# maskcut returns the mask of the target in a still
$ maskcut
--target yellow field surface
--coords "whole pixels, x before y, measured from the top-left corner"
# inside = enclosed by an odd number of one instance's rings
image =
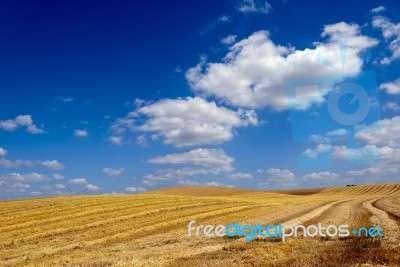
[[[228,266],[400,266],[400,184],[373,185],[267,192],[214,187],[187,187],[166,189],[135,195],[70,196],[4,201],[0,201],[0,266]],[[187,225],[192,219],[198,224],[226,225],[236,222],[254,224],[260,222],[267,224],[281,222],[288,224],[300,223],[306,225],[317,223],[332,224],[348,224],[352,227],[381,226],[384,230],[385,238],[347,238],[343,239],[319,238],[290,238],[285,242],[270,238],[256,239],[248,243],[242,238],[215,237],[207,238],[203,236],[187,238]]]

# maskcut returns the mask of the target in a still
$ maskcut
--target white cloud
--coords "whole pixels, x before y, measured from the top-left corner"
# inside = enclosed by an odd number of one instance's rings
[[[295,174],[292,171],[279,169],[275,168],[270,168],[265,172],[269,175],[265,181],[258,183],[258,187],[261,189],[284,188],[292,188],[297,186],[298,185]]]
[[[203,175],[218,175],[216,174],[231,172],[233,169],[233,167],[229,165],[223,165],[221,166],[217,166],[205,168],[197,168],[187,167],[176,169],[166,169],[156,170],[155,174],[152,174],[144,176],[142,182],[145,185],[154,185],[159,184],[166,181],[176,180],[180,180],[184,179],[188,177]]]
[[[389,42],[389,49],[391,53],[391,57],[386,57],[381,60],[381,64],[386,65],[393,63],[391,62],[400,58],[400,23],[394,24],[396,23],[393,23],[387,18],[383,16],[375,16],[373,19],[372,24],[374,28],[378,28],[382,30],[383,38],[384,36],[385,40]]]
[[[189,177],[203,175],[216,175],[222,173],[227,173],[233,171],[233,165],[234,159],[228,155],[221,149],[206,149],[199,148],[187,152],[170,154],[149,159],[148,162],[154,164],[191,165],[197,167],[184,167],[176,169],[162,169],[158,170],[153,174],[147,175],[143,177],[143,184],[148,185],[155,185],[166,181],[175,180],[181,180]]]
[[[397,103],[393,102],[388,102],[382,106],[382,109],[385,111],[390,111],[390,110],[395,112],[399,112],[400,111],[400,107]]]
[[[238,36],[234,35],[231,34],[225,37],[221,40],[221,43],[229,45],[235,42],[236,41],[236,37]]]
[[[117,145],[122,145],[123,143],[123,137],[119,136],[113,136],[109,138],[109,141],[114,144]]]
[[[32,161],[28,160],[10,160],[2,158],[1,160],[0,158],[0,167],[11,168],[17,168],[22,166],[26,166],[31,167],[29,166],[33,166],[36,164]]]
[[[113,176],[117,176],[121,175],[124,171],[124,168],[115,169],[111,168],[103,168],[102,171],[103,173]]]
[[[370,125],[366,126],[355,133],[355,138],[358,140],[368,144],[386,146],[395,147],[400,148],[400,116],[396,116],[389,119],[384,119],[377,121]]]
[[[46,160],[39,163],[41,164],[41,165],[51,170],[60,170],[64,169],[64,165],[58,161],[56,160]]]
[[[347,39],[346,59],[344,69],[348,70],[352,67],[348,75],[357,74],[362,68],[362,63],[356,64],[361,61],[360,54],[368,48],[377,45],[378,41],[362,35],[359,25],[341,22],[325,26],[322,36],[328,39],[326,43],[314,42],[315,48],[300,50],[296,50],[292,47],[286,47],[274,44],[271,40],[267,31],[256,32],[247,38],[236,43],[230,47],[230,51],[225,57],[221,63],[206,63],[204,56],[198,65],[189,69],[186,73],[186,77],[192,89],[197,93],[207,96],[214,96],[233,106],[254,108],[271,107],[277,110],[283,110],[288,108],[288,99],[286,87],[286,81],[301,79],[308,77],[319,77],[333,74],[332,70],[317,60],[317,55],[322,55],[335,66],[342,66],[338,41]],[[322,103],[324,100],[323,96],[329,92],[333,82],[328,82],[319,88],[320,95],[315,97],[293,100],[293,108],[304,110],[314,103]]]
[[[243,173],[237,172],[239,173],[234,173],[227,176],[227,178],[234,179],[253,179],[253,175],[248,173]]]
[[[353,148],[349,148],[343,145],[339,146],[334,146],[333,149],[332,156],[334,159],[343,160],[348,160],[366,162],[373,162],[379,159],[380,155],[380,149],[374,145],[368,145],[361,147]]]
[[[63,180],[64,178],[65,177],[59,174],[53,174],[53,179],[58,180]]]
[[[39,173],[33,172],[34,173],[23,174],[17,173],[13,173],[0,175],[0,181],[8,181],[15,182],[28,183],[37,182],[48,181],[52,179],[47,176]]]
[[[87,190],[92,191],[97,191],[101,190],[101,188],[95,185],[89,184],[88,183],[85,187]]]
[[[130,193],[137,193],[146,191],[146,189],[142,187],[126,187],[125,190],[126,191]]]
[[[141,145],[145,147],[147,146],[147,144],[146,135],[144,134],[142,135],[137,136],[136,140],[136,144]]]
[[[27,184],[17,182],[17,183],[9,181],[6,181],[0,180],[0,194],[3,195],[8,195],[16,193],[25,193],[27,189],[31,188],[31,186]],[[1,180],[1,175],[0,178]]]
[[[195,181],[189,180],[181,180],[177,182],[177,185],[184,186],[207,186],[224,187],[235,187],[231,185],[226,185],[222,183],[214,181],[206,182],[203,183]]]
[[[0,157],[3,157],[7,155],[7,150],[5,150],[5,149],[0,147]]]
[[[199,148],[189,151],[190,152],[178,153],[170,154],[149,159],[148,161],[149,163],[164,164],[188,164],[205,166],[210,167],[210,166],[225,165],[229,165],[234,162],[234,158],[229,156],[221,149],[215,149]]]
[[[88,132],[85,130],[75,130],[74,132],[74,136],[77,137],[86,137],[88,136]]]
[[[89,182],[84,178],[77,178],[69,180],[69,183],[72,184],[77,184],[75,185],[80,184],[86,184]]]
[[[272,8],[270,4],[267,1],[263,0],[241,0],[239,3],[238,8],[237,6],[238,11],[245,13],[253,13],[251,12],[259,13],[268,14]]]
[[[292,172],[288,170],[283,170],[275,168],[269,168],[267,171],[269,181],[270,180],[271,182],[271,180],[279,182],[280,181],[294,181],[295,177],[295,174]]]
[[[188,98],[170,99],[164,99],[152,104],[139,108],[136,113],[148,118],[143,124],[137,127],[137,130],[145,132],[156,132],[165,139],[164,143],[178,147],[202,145],[209,144],[218,144],[232,139],[234,128],[258,124],[257,116],[253,110],[243,110],[233,111],[223,107],[218,107],[215,102],[209,102],[199,97],[186,97]]]
[[[29,193],[34,196],[38,196],[42,195],[42,193],[37,191],[33,191]]]
[[[66,188],[64,185],[60,184],[56,184],[55,186],[54,184],[54,188],[58,190],[62,190]]]
[[[340,175],[336,173],[327,171],[324,172],[312,173],[304,175],[303,179],[306,181],[335,181],[339,179],[340,177]]]
[[[372,176],[376,178],[379,178],[380,175],[385,175],[389,173],[392,173],[397,174],[399,171],[399,169],[395,167],[386,168],[388,167],[383,168],[375,166],[373,167],[369,167],[365,169],[357,170],[352,170],[347,172],[348,175],[356,177],[362,177],[362,178],[366,177],[370,177]]]
[[[371,11],[369,12],[374,13],[379,13],[386,10],[384,6],[381,6],[371,9]]]
[[[27,132],[33,134],[45,133],[45,131],[34,124],[31,115],[20,115],[15,118],[16,119],[12,119],[1,121],[0,122],[0,129],[2,129],[6,131],[14,131],[18,129],[18,128],[25,127]]]
[[[349,148],[345,146],[335,146],[332,155],[333,159],[344,160],[349,160],[362,162],[376,164],[381,164],[387,166],[392,165],[396,165],[400,164],[400,149],[387,146],[379,147],[375,145],[364,145],[366,146],[355,148]]]
[[[399,78],[392,82],[382,83],[379,88],[382,90],[385,90],[388,94],[393,95],[399,95],[400,93],[400,78]]]
[[[332,149],[332,145],[324,144],[318,144],[315,149],[307,148],[303,153],[303,155],[307,156],[308,158],[315,159],[317,158],[319,154],[324,153],[330,152]]]
[[[200,182],[189,180],[181,180],[177,182],[178,185],[183,186],[200,186],[201,184]]]
[[[116,135],[120,135],[124,133],[128,130],[135,130],[134,125],[135,119],[134,121],[133,117],[138,115],[134,112],[130,112],[127,116],[123,118],[119,118],[111,125],[110,130]]]
[[[228,22],[230,20],[228,16],[224,15],[223,15],[218,18],[218,22]]]
[[[182,67],[181,69],[180,65],[177,65],[174,70],[176,73],[180,73],[183,72]]]
[[[7,151],[4,149],[0,147],[0,167],[8,168],[29,167],[34,166],[37,164],[39,164],[49,169],[54,170],[60,170],[64,168],[64,167],[61,163],[56,160],[35,161],[29,160],[19,160],[21,159],[14,160],[10,160],[4,157],[7,155]]]

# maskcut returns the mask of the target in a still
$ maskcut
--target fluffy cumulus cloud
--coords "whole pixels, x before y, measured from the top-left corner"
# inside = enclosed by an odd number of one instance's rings
[[[396,116],[391,118],[379,120],[372,124],[362,128],[355,133],[355,138],[360,141],[368,144],[393,147],[400,148],[400,116]]]
[[[333,145],[325,143],[319,143],[315,148],[307,148],[302,154],[312,159],[317,159],[320,154],[327,153],[331,153],[333,159],[342,160],[351,160],[362,161],[371,163],[384,160],[386,162],[390,161],[390,155],[395,158],[391,159],[400,162],[400,159],[396,152],[400,147],[400,116],[397,116],[380,120],[368,125],[363,125],[355,127],[354,135],[350,136],[360,143],[362,146],[354,147],[348,147],[344,145]],[[342,131],[340,128],[339,130],[328,133],[328,135],[339,135],[350,134],[346,131]],[[322,137],[317,140],[323,142],[331,141],[331,139],[327,139]]]
[[[380,164],[391,165],[400,164],[400,149],[392,147],[386,146],[379,147],[375,145],[365,145],[365,146],[354,148],[349,148],[345,146],[338,146],[334,148],[332,155],[334,159],[345,160],[349,160],[376,164]]]
[[[113,176],[118,176],[120,175],[124,172],[124,168],[120,168],[116,169],[112,168],[103,168],[102,171],[103,173]]]
[[[24,174],[18,173],[0,174],[0,196],[4,196],[16,194],[29,193],[28,190],[32,187],[31,184],[35,183],[39,183],[56,180],[44,174],[33,172],[31,173],[26,173]],[[41,186],[41,188],[45,190],[50,190],[54,188],[48,186]]]
[[[194,177],[202,175],[216,175],[222,173],[228,173],[233,171],[233,165],[234,159],[228,155],[221,149],[205,149],[199,148],[187,152],[170,154],[149,159],[148,162],[154,164],[185,165],[175,169],[173,168],[155,170],[157,171],[153,174],[147,175],[143,178],[143,184],[148,185],[155,185],[166,181],[177,180],[182,180],[188,177]]]
[[[325,153],[329,153],[333,160],[341,162],[346,161],[354,166],[354,169],[347,172],[347,177],[356,177],[359,182],[375,182],[379,181],[384,182],[389,182],[398,181],[397,174],[400,170],[398,166],[400,166],[400,142],[399,134],[400,130],[398,128],[400,117],[394,117],[390,119],[385,119],[363,127],[356,131],[355,137],[361,144],[361,146],[351,147],[344,145],[333,145],[320,144],[314,149],[308,149],[303,153],[313,159],[317,159],[320,154]],[[335,180],[344,182],[349,180],[342,177]],[[312,176],[305,176],[304,180],[312,181]],[[367,167],[363,169],[357,169],[356,166],[365,166],[366,163]],[[335,175],[330,178],[337,178]],[[362,165],[353,163],[363,163]]]
[[[97,191],[101,190],[101,188],[95,185],[91,184],[87,184],[86,186],[85,184],[85,189],[91,191]]]
[[[237,5],[237,9],[239,12],[248,13],[259,13],[268,14],[272,8],[272,6],[265,0],[240,0],[238,6]]]
[[[86,178],[75,178],[68,181],[70,182],[68,183],[76,185],[88,184],[88,180],[87,182]]]
[[[228,166],[234,162],[234,158],[229,156],[221,149],[209,149],[199,148],[187,152],[170,154],[149,159],[148,162],[150,163],[165,164],[189,164],[205,166],[209,167],[219,165],[226,165]]]
[[[51,170],[60,170],[64,169],[64,165],[58,161],[56,160],[46,160],[39,163],[41,164],[41,165]]]
[[[382,90],[384,90],[390,95],[400,95],[400,78],[397,79],[391,82],[382,83],[379,88]]]
[[[33,123],[32,116],[30,115],[20,115],[15,118],[16,119],[1,120],[0,123],[0,129],[7,131],[14,131],[18,129],[19,128],[25,128],[28,133],[35,134],[43,133],[45,132],[42,128],[37,126]]]
[[[387,65],[391,64],[395,60],[400,59],[400,23],[393,23],[387,18],[383,16],[374,16],[372,23],[373,27],[381,29],[383,36],[388,43],[388,48],[391,54],[390,56],[384,57],[381,61],[382,65]]]
[[[383,111],[389,111],[398,112],[400,111],[400,107],[397,103],[393,102],[389,102],[385,103],[382,107]]]
[[[286,88],[286,82],[312,76],[316,77],[337,74],[337,70],[333,70],[316,59],[317,55],[340,69],[342,65],[338,41],[347,40],[346,59],[344,69],[350,72],[342,72],[343,75],[354,75],[362,69],[362,63],[358,64],[361,60],[361,54],[367,49],[376,45],[378,41],[361,34],[360,25],[342,22],[325,26],[321,37],[326,38],[326,42],[314,42],[315,47],[302,50],[278,45],[271,40],[268,31],[255,32],[251,36],[232,45],[229,52],[224,58],[222,62],[216,63],[207,63],[203,57],[200,63],[186,72],[186,77],[192,89],[197,93],[207,96],[214,96],[233,106],[251,108],[271,107],[276,110],[283,110],[288,108],[288,98]],[[312,98],[300,98],[293,101],[293,108],[304,110],[314,103],[320,103],[324,101],[323,96],[329,91],[333,84],[328,82],[319,89],[319,95]]]
[[[232,139],[234,128],[258,124],[257,116],[253,110],[241,110],[233,111],[224,107],[217,106],[215,102],[209,102],[199,97],[186,97],[188,98],[170,99],[164,99],[152,104],[146,105],[136,110],[135,115],[141,116],[144,122],[136,127],[135,130],[145,132],[151,132],[164,138],[164,143],[178,147],[192,146],[196,146],[208,144],[218,144]],[[111,126],[119,129],[120,133],[124,128],[120,122],[117,127]]]

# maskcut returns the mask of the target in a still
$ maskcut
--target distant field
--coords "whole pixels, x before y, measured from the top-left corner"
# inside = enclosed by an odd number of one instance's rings
[[[70,196],[6,201],[0,201],[0,266],[203,266],[400,266],[400,184],[382,184],[361,186],[267,192],[215,187],[189,187],[166,189],[135,195]],[[260,221],[268,223],[284,222],[289,224],[300,223],[306,225],[320,222],[326,224],[348,224],[352,227],[380,225],[384,230],[385,238],[348,238],[344,239],[292,238],[285,242],[269,239],[258,239],[246,243],[244,238],[187,238],[187,223],[194,219],[199,224],[256,223]]]

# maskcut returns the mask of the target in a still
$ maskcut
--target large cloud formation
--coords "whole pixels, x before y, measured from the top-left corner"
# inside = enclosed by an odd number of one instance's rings
[[[327,39],[326,42],[316,42],[313,49],[296,50],[292,47],[287,47],[275,44],[270,38],[268,31],[257,31],[247,38],[232,45],[221,63],[206,63],[205,58],[197,65],[186,72],[186,77],[191,87],[196,93],[207,96],[212,96],[222,100],[226,103],[237,107],[256,108],[271,107],[276,110],[283,110],[288,108],[288,99],[285,84],[289,80],[303,79],[307,77],[318,77],[332,74],[332,70],[317,60],[317,55],[322,56],[340,71],[342,63],[338,42],[346,42],[346,57],[344,69],[349,71],[347,75],[357,74],[362,69],[361,54],[367,49],[376,45],[378,41],[369,37],[362,35],[359,25],[342,22],[325,26],[321,36]],[[323,96],[330,90],[329,86],[321,89],[320,99],[298,101],[294,108],[301,110],[308,108],[312,103],[324,101]]]

